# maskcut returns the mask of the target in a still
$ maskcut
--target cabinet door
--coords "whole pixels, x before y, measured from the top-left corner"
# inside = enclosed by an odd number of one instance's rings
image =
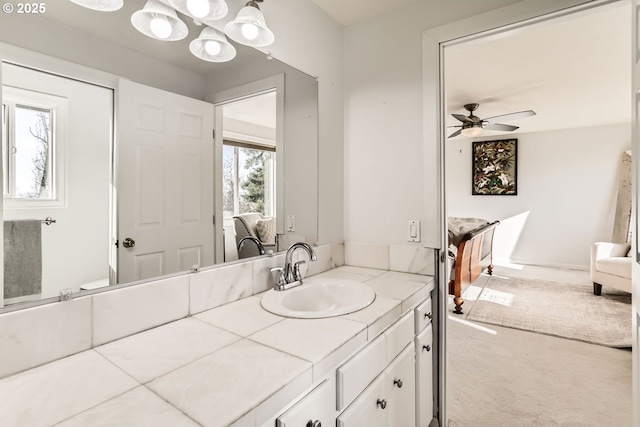
[[[432,325],[430,324],[416,339],[416,401],[417,407],[416,414],[418,427],[427,427],[433,418],[433,401],[432,348]]]
[[[388,390],[385,375],[379,375],[363,392],[337,419],[337,427],[385,427],[389,425]]]
[[[320,425],[329,427],[335,425],[335,382],[330,380],[326,380],[317,387],[301,400],[276,420],[276,427],[320,427]]]
[[[389,418],[390,426],[405,427],[415,426],[416,418],[415,413],[415,354],[413,344],[409,344],[402,352],[389,366],[385,372],[387,384],[389,388]]]

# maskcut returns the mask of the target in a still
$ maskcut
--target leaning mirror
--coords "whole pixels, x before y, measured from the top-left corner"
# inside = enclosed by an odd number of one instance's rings
[[[146,5],[144,0],[129,0],[116,12],[96,12],[66,0],[47,2],[38,14],[5,13],[0,28],[0,50],[2,90],[3,240],[4,269],[0,306],[13,308],[83,290],[107,289],[111,285],[134,282],[281,250],[294,241],[317,242],[317,80],[256,50],[232,42],[238,56],[225,63],[213,63],[194,57],[188,44],[199,36],[202,28],[180,13],[190,35],[180,41],[161,41],[144,36],[131,25],[131,16]],[[230,17],[245,4],[229,1]]]

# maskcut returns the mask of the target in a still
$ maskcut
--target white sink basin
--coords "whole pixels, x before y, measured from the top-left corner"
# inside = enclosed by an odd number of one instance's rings
[[[285,291],[268,290],[262,298],[261,304],[264,309],[275,314],[287,317],[300,318],[321,318],[337,316],[354,312],[365,308],[375,300],[375,293],[370,287],[363,283],[349,280],[329,279],[317,279],[313,281]]]

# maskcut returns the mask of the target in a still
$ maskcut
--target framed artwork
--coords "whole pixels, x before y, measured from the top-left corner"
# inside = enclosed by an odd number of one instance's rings
[[[472,170],[472,195],[517,195],[517,139],[504,139],[506,140],[484,141],[474,141],[472,152],[473,159]]]

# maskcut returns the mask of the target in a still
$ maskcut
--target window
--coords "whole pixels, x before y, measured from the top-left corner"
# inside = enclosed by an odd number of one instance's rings
[[[2,120],[3,127],[2,140],[3,166],[3,193],[7,207],[25,207],[25,204],[34,204],[40,207],[47,205],[55,205],[62,201],[62,188],[63,164],[61,155],[63,139],[62,134],[63,124],[62,120],[66,115],[66,99],[58,97],[11,87],[3,87]]]
[[[251,212],[259,212],[266,216],[274,216],[275,212],[275,152],[274,148],[225,140],[223,147],[223,204],[224,218],[229,218],[240,213]]]

